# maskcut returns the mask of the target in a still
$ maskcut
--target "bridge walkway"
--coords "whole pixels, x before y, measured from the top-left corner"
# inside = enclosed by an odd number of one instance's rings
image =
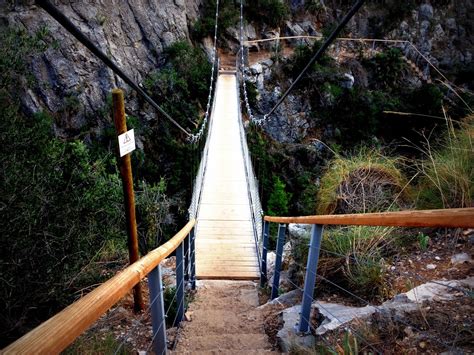
[[[210,130],[208,160],[204,177],[202,194],[197,217],[198,223],[196,231],[196,274],[198,279],[224,279],[247,280],[258,279],[259,275],[258,261],[255,246],[251,213],[240,132],[238,110],[240,110],[237,92],[236,75],[225,71],[218,76],[215,108],[213,114],[213,121]]]

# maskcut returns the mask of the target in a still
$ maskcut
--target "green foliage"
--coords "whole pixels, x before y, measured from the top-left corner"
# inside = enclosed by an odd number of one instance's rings
[[[407,184],[404,176],[398,166],[399,160],[385,156],[378,151],[365,148],[361,148],[357,153],[348,157],[336,156],[330,164],[322,178],[317,201],[317,211],[322,214],[341,213],[373,212],[396,208],[404,204],[407,194]]]
[[[309,62],[315,53],[319,50],[322,45],[322,41],[315,41],[312,46],[300,45],[296,47],[293,55],[285,65],[285,70],[290,76],[294,78],[299,75]],[[308,70],[307,75],[317,73],[324,78],[327,76],[323,74],[333,74],[332,68],[335,64],[335,62],[331,57],[324,53],[319,60]],[[309,81],[306,85],[310,85]]]
[[[186,41],[177,41],[164,50],[167,57],[167,64],[171,66],[178,74],[179,78],[187,83],[190,93],[198,98],[203,105],[207,98],[209,87],[211,70],[212,66],[205,54],[199,47],[194,47]]]
[[[384,275],[384,265],[382,257],[391,241],[391,235],[394,229],[390,227],[379,227],[351,226],[349,227],[327,229],[322,242],[322,249],[321,270],[326,273],[327,277],[337,279],[354,290],[358,290],[359,294],[371,297],[387,294],[387,287]]]
[[[289,200],[291,199],[291,195],[285,191],[285,184],[281,181],[279,177],[274,177],[273,182],[273,187],[272,191],[268,200],[267,211],[268,215],[277,216],[284,216],[288,214],[289,208]]]
[[[196,21],[193,26],[192,31],[193,38],[199,40],[207,36],[214,36],[216,2],[212,0],[205,0],[202,7],[202,17]],[[235,26],[238,22],[240,12],[239,8],[233,0],[221,0],[219,3],[218,32],[218,37],[221,37],[227,28]]]
[[[382,53],[377,54],[371,61],[374,70],[375,76],[376,81],[378,86],[383,88],[389,91],[395,86],[399,83],[401,77],[402,71],[405,67],[405,63],[402,58],[402,53],[400,49],[396,48],[390,48],[390,49]]]
[[[2,119],[0,123],[0,142],[3,148],[0,154],[0,165],[4,174],[0,184],[0,205],[4,207],[2,212],[4,221],[0,228],[0,245],[3,254],[0,275],[7,285],[1,289],[2,340],[24,331],[24,325],[31,326],[70,302],[75,291],[100,280],[101,276],[95,271],[90,273],[94,260],[101,259],[101,251],[111,242],[124,251],[126,237],[124,232],[121,185],[117,172],[107,168],[114,165],[108,162],[114,158],[112,153],[97,160],[91,158],[90,150],[80,141],[63,142],[53,137],[51,127],[51,118],[43,113],[30,118],[25,117],[8,101],[0,109]]]
[[[257,103],[258,91],[255,84],[249,81],[246,81],[246,86],[248,98],[249,103],[252,108],[256,108],[257,107]]]
[[[166,62],[164,67],[150,74],[145,81],[145,86],[155,99],[160,102],[163,109],[167,112],[184,127],[198,128],[203,116],[202,107],[206,106],[211,70],[211,65],[201,49],[192,47],[188,42],[178,41],[166,49]],[[198,147],[188,144],[183,137],[179,137],[169,123],[159,118],[158,122],[152,122],[148,130],[144,133],[145,153],[147,158],[140,169],[139,178],[152,183],[158,183],[162,177],[166,180],[166,195],[174,197],[171,212],[177,216],[176,224],[184,223],[187,218],[187,211],[177,206],[184,205],[190,200],[192,184],[199,162]]]
[[[268,25],[273,28],[280,26],[288,17],[290,13],[288,3],[284,0],[256,0],[249,3],[246,7],[246,11],[250,19],[258,23],[263,23]]]
[[[429,243],[430,238],[429,236],[422,233],[419,233],[417,237],[420,249],[423,251],[427,250]]]
[[[31,84],[33,80],[32,74],[28,74],[28,66],[27,61],[33,54],[45,51],[48,47],[47,39],[49,35],[49,31],[47,27],[43,27],[33,35],[29,35],[24,29],[6,28],[1,28],[0,33],[0,43],[2,43],[2,50],[0,53],[0,90],[7,90],[11,85],[16,85],[26,79]]]
[[[170,218],[170,212],[171,202],[166,195],[166,184],[162,178],[158,184],[149,185],[144,181],[142,181],[137,192],[136,206],[138,229],[140,253],[146,255],[150,251],[162,244],[163,240],[165,239],[164,226],[172,224]]]
[[[324,8],[324,7],[320,0],[306,0],[304,6],[306,11],[314,15],[316,15],[320,13]]]
[[[417,187],[418,192],[417,207],[422,209],[427,208],[445,208],[468,207],[472,206],[474,199],[474,151],[473,142],[474,134],[473,115],[466,118],[459,129],[453,129],[453,122],[447,121],[450,128],[444,140],[438,144],[437,148],[432,147],[430,141],[426,140],[424,146],[419,148],[425,157],[417,165],[418,171],[421,176],[421,179]]]
[[[66,355],[75,355],[98,354],[112,354],[125,355],[133,353],[133,351],[127,343],[122,344],[122,342],[116,339],[113,332],[102,333],[103,332],[80,337],[63,352]]]

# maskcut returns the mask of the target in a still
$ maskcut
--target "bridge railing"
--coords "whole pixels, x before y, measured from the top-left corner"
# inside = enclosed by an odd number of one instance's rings
[[[308,333],[311,327],[310,320],[311,305],[314,300],[313,295],[316,277],[324,278],[317,274],[317,268],[324,226],[329,225],[383,226],[404,227],[421,227],[474,228],[474,208],[461,208],[457,209],[419,210],[378,213],[335,215],[321,215],[297,217],[281,217],[265,216],[262,261],[262,277],[266,282],[266,256],[268,245],[270,223],[279,223],[275,264],[271,296],[272,300],[278,296],[278,292],[286,227],[289,223],[306,224],[311,224],[312,228],[304,282],[300,320],[297,326],[298,333]],[[353,296],[353,292],[343,289]],[[318,307],[325,307],[318,303]],[[333,286],[344,289],[337,285]]]
[[[209,132],[211,132],[212,128],[213,120],[215,109],[216,99],[215,94],[218,89],[218,76],[220,61],[218,57],[216,60],[217,66],[216,75],[215,79],[211,79],[214,83],[215,81],[212,98],[211,100],[211,92],[209,95],[209,99],[206,114],[206,119],[208,119],[206,140],[205,143],[204,148],[201,153],[201,157],[196,177],[194,181],[193,187],[193,191],[190,206],[188,210],[190,220],[197,218],[197,215],[199,206],[207,163],[208,151],[209,153],[210,136]],[[209,104],[211,107],[210,114],[207,113],[209,110]]]
[[[251,209],[252,221],[254,228],[254,235],[258,261],[260,266],[261,266],[261,254],[260,250],[262,245],[263,225],[263,211],[259,195],[259,184],[254,172],[251,157],[248,146],[240,108],[238,107],[240,136],[242,149],[244,160],[250,205]],[[241,69],[239,52],[236,57],[236,78],[238,101],[240,104],[240,82],[245,80]],[[248,109],[248,102],[246,93],[244,92],[246,105]],[[262,272],[261,267],[259,271]]]
[[[166,337],[166,327],[160,263],[171,254],[176,251],[176,301],[177,313],[173,324],[177,326],[184,316],[185,300],[185,287],[186,281],[185,274],[189,274],[190,288],[195,289],[195,239],[194,233],[195,219],[188,222],[176,235],[163,245],[155,249],[86,295],[34,329],[1,351],[2,354],[53,354],[61,352],[94,323],[102,315],[131,290],[137,284],[147,276],[150,293],[149,310],[152,316],[153,334],[153,347],[156,354],[166,353],[167,344]]]

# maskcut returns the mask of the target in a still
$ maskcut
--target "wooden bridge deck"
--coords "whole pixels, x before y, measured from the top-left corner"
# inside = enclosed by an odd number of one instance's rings
[[[259,275],[257,258],[254,241],[253,229],[244,162],[239,130],[239,122],[236,80],[235,75],[220,73],[218,80],[218,88],[216,94],[216,101],[210,137],[208,159],[204,180],[201,200],[197,217],[198,224],[196,231],[196,274],[199,279],[257,279]]]

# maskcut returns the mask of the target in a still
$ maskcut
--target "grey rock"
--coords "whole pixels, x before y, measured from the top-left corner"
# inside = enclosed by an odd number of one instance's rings
[[[358,307],[354,307],[346,306],[338,304],[321,301],[319,304],[321,306],[314,305],[325,318],[321,325],[316,329],[316,334],[320,335],[326,333],[327,331],[336,329],[342,325],[347,323],[356,318],[359,319],[363,319],[368,317],[376,311],[376,308],[372,306]]]
[[[419,10],[419,16],[421,20],[430,20],[433,18],[434,12],[433,7],[429,4],[421,4]]]
[[[284,353],[288,353],[291,348],[295,345],[311,348],[315,345],[315,337],[312,335],[306,335],[302,336],[296,333],[296,329],[297,325],[300,320],[299,311],[300,313],[301,306],[298,305],[287,309],[282,312],[281,315],[283,322],[283,327],[279,330],[277,334],[278,344],[280,348]]]
[[[302,298],[302,294],[301,290],[297,289],[290,291],[281,295],[275,299],[271,300],[263,305],[259,306],[258,309],[263,310],[270,308],[271,306],[278,305],[283,305],[287,307],[291,307],[301,303]]]
[[[259,63],[263,66],[266,67],[270,68],[269,67],[273,66],[274,63],[272,59],[268,58],[269,59],[266,59]]]
[[[298,238],[296,239],[302,238],[309,237],[311,231],[312,225],[308,224],[289,224],[289,232],[290,238]]]
[[[257,39],[257,36],[255,28],[252,24],[248,23],[246,25],[245,23],[243,34],[244,35],[246,40],[253,40]]]
[[[263,73],[263,67],[260,63],[256,63],[250,67],[251,74],[254,75],[259,75]]]
[[[426,267],[427,270],[432,270],[436,269],[436,265],[432,264],[427,264]]]
[[[351,89],[354,85],[355,79],[353,75],[349,73],[345,73],[343,76],[343,80],[341,82],[341,86],[344,88]]]
[[[472,260],[471,256],[467,253],[463,252],[465,253],[462,253],[456,254],[451,257],[451,263],[454,265],[462,264],[468,262],[468,263],[472,262]]]

